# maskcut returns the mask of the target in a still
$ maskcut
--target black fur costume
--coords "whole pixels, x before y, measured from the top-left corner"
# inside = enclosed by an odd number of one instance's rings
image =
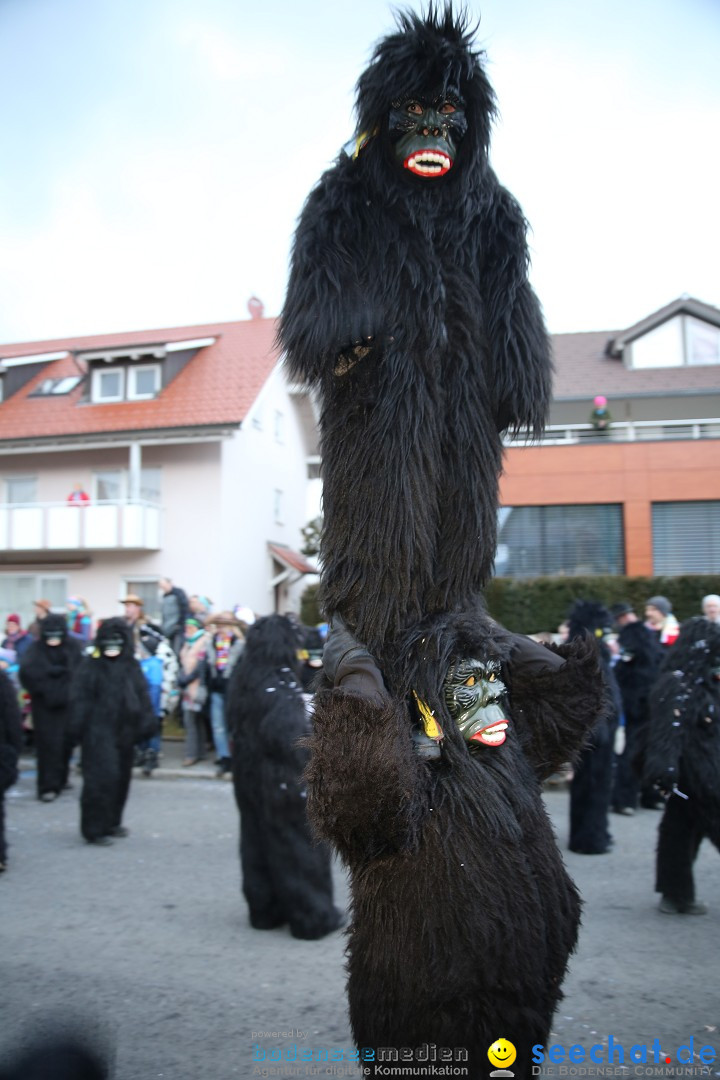
[[[599,678],[595,654],[582,644],[568,647],[566,665],[540,646],[535,654],[487,618],[479,596],[494,562],[502,431],[509,427],[542,428],[550,391],[551,361],[540,309],[527,280],[526,223],[514,198],[500,186],[487,161],[494,96],[463,19],[430,6],[426,17],[399,15],[399,32],[381,41],[358,85],[358,129],[366,138],[356,156],[342,155],[309,197],[298,227],[280,338],[291,374],[314,385],[320,394],[325,518],[321,548],[324,614],[343,623],[379,664],[377,696],[339,680],[316,695],[309,793],[311,816],[320,834],[336,846],[352,871],[352,926],[349,938],[349,1004],[354,1036],[359,1047],[419,1047],[424,1044],[469,1050],[472,1076],[485,1074],[488,1046],[502,1035],[517,1046],[516,1075],[530,1075],[529,1048],[546,1037],[579,920],[579,899],[565,872],[541,801],[539,780],[573,755],[596,711]],[[451,659],[500,660],[510,693],[510,729],[504,745],[470,751],[448,714],[441,688]],[[414,98],[461,101],[468,125],[450,172],[435,180],[412,175],[395,159],[389,121],[398,101]],[[441,760],[431,765],[412,751],[410,691],[428,703],[446,733]]]
[[[37,798],[59,794],[68,782],[69,764],[73,744],[69,729],[69,710],[71,683],[82,654],[81,643],[69,636],[66,619],[61,615],[49,614],[39,623],[41,637],[30,645],[21,658],[19,673],[21,684],[30,694],[37,763]],[[45,638],[54,633],[62,639],[59,645],[49,646]]]
[[[657,857],[656,890],[682,908],[695,900],[693,866],[702,838],[707,837],[720,850],[720,685],[716,673],[720,667],[720,625],[698,616],[683,623],[678,639],[665,658],[660,676],[650,696],[650,729],[645,764],[645,776],[648,781],[656,781],[669,796],[659,830]]]
[[[615,730],[622,707],[619,692],[611,666],[609,649],[602,639],[602,635],[612,624],[612,618],[604,606],[593,601],[577,600],[568,615],[570,640],[583,639],[589,634],[593,636],[603,675],[604,691],[599,702],[600,712],[592,729],[592,734],[575,767],[570,789],[570,814],[569,849],[580,854],[605,854],[610,850],[612,842],[608,822],[613,776]]]
[[[649,722],[649,695],[663,658],[663,649],[655,633],[639,620],[621,627],[618,634],[620,659],[613,669],[621,696],[626,728],[626,744],[623,753],[617,756],[612,795],[613,809],[636,808],[641,787],[642,766]],[[642,788],[641,802],[646,806],[653,806],[659,799],[651,784]]]
[[[426,615],[466,608],[490,576],[496,547],[497,492],[502,450],[501,431],[510,426],[542,427],[550,392],[549,348],[539,306],[527,280],[526,224],[516,202],[497,180],[487,159],[495,96],[462,22],[447,14],[430,12],[425,22],[411,14],[399,16],[400,32],[381,41],[357,88],[358,131],[374,133],[356,159],[342,155],[309,196],[296,233],[287,297],[281,319],[280,338],[291,373],[320,390],[324,512],[322,596],[326,615],[341,614],[349,628],[373,653],[394,688],[395,639]],[[397,96],[433,88],[454,88],[465,98],[468,126],[452,170],[440,180],[423,180],[397,167],[388,144],[388,109]]]
[[[123,813],[130,786],[135,743],[155,733],[157,725],[143,672],[133,653],[132,632],[123,618],[112,618],[103,621],[97,632],[93,654],[84,656],[73,683],[72,733],[81,743],[82,753],[83,786],[81,798],[81,833],[88,842],[95,842],[120,833]],[[102,653],[109,640],[117,637],[122,640],[121,654],[110,659]]]
[[[306,786],[302,777],[309,751],[297,742],[307,736],[310,728],[300,682],[296,655],[301,639],[289,619],[276,615],[261,619],[248,630],[244,651],[231,676],[227,704],[228,724],[233,744],[232,768],[235,795],[240,815],[240,853],[244,894],[249,907],[251,925],[257,929],[271,929],[287,923],[293,936],[306,939],[320,938],[341,926],[341,915],[333,905],[330,850],[324,845],[313,842],[307,818]]]
[[[4,818],[4,793],[17,781],[18,773],[17,764],[23,741],[22,724],[16,688],[8,675],[0,668],[0,871],[5,869],[7,851]]]

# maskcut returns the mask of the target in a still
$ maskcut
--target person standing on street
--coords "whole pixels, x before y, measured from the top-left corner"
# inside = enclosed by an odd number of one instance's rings
[[[170,642],[175,653],[179,657],[184,641],[185,621],[189,614],[189,603],[185,591],[174,585],[171,579],[167,577],[163,577],[158,580],[161,598],[161,628],[163,633]]]

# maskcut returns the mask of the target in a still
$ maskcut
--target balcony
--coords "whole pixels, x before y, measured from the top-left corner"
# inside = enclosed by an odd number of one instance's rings
[[[60,503],[0,504],[0,552],[52,552],[158,550],[161,546],[161,507],[147,502],[130,500],[119,502],[98,502],[91,505]]]
[[[548,425],[540,439],[531,439],[524,431],[513,437],[507,436],[504,441],[505,447],[546,446],[562,446],[585,443],[621,443],[643,441],[658,441],[720,439],[720,418],[694,420],[674,420],[615,422],[605,431],[598,431],[589,423],[566,425]]]

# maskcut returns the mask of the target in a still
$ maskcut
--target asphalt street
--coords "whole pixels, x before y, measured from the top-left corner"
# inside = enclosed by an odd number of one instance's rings
[[[230,783],[213,779],[211,767],[178,768],[179,747],[167,747],[162,769],[152,780],[134,779],[125,820],[131,835],[104,849],[84,844],[78,832],[79,777],[73,790],[51,805],[36,802],[31,763],[6,798],[10,868],[0,879],[2,946],[0,950],[0,1062],[13,1050],[58,1025],[73,1023],[102,1045],[112,1061],[115,1080],[183,1080],[249,1078],[255,1076],[362,1075],[350,1064],[287,1065],[294,1050],[332,1048],[353,1052],[344,995],[343,935],[340,931],[319,942],[296,942],[284,929],[263,933],[250,929],[241,892],[237,850],[238,820]],[[658,812],[641,811],[633,818],[612,816],[615,850],[607,856],[565,856],[585,901],[582,933],[553,1029],[553,1044],[608,1047],[609,1039],[625,1048],[661,1042],[662,1066],[635,1064],[603,1075],[689,1075],[676,1052],[693,1037],[693,1053],[708,1045],[718,1053],[716,1063],[693,1075],[720,1076],[720,856],[706,841],[697,861],[698,894],[711,905],[706,917],[660,915],[652,883]],[[567,833],[567,791],[550,789],[545,798],[563,850]],[[540,1076],[588,1075],[557,1064],[538,1066]],[[347,886],[339,865],[335,875],[338,904],[347,905]],[[282,1051],[285,1064],[271,1061],[271,1051]]]

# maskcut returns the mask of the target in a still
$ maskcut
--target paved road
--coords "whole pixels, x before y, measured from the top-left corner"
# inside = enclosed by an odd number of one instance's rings
[[[117,1080],[183,1080],[247,1078],[262,1074],[251,1058],[255,1042],[269,1054],[273,1047],[352,1047],[345,1007],[342,933],[317,943],[295,942],[284,930],[262,933],[250,929],[239,889],[237,818],[230,783],[207,779],[172,779],[178,748],[168,749],[164,778],[134,780],[126,817],[132,835],[103,850],[83,844],[78,833],[77,790],[48,805],[36,802],[29,770],[6,800],[11,867],[0,879],[3,945],[0,949],[0,1055],[61,1019],[79,1017],[85,1029],[111,1049]],[[676,1049],[693,1035],[696,1049],[711,1044],[720,1053],[720,856],[705,844],[698,861],[699,894],[712,904],[707,917],[660,916],[652,888],[654,842],[659,814],[646,810],[633,818],[612,818],[617,850],[605,857],[566,856],[586,902],[581,944],[565,986],[566,997],[554,1023],[555,1041],[563,1046],[606,1044],[610,1035],[626,1049],[657,1038],[676,1063]],[[562,845],[566,838],[567,793],[550,790],[546,800]],[[356,1075],[345,1065],[321,1066],[315,1075]],[[306,1075],[304,1066],[276,1066],[267,1075]],[[347,891],[342,870],[336,869],[337,900],[346,905]],[[640,1064],[623,1075],[651,1075]],[[557,1066],[541,1070],[543,1076],[563,1075]],[[720,1076],[719,1062],[707,1074]]]

